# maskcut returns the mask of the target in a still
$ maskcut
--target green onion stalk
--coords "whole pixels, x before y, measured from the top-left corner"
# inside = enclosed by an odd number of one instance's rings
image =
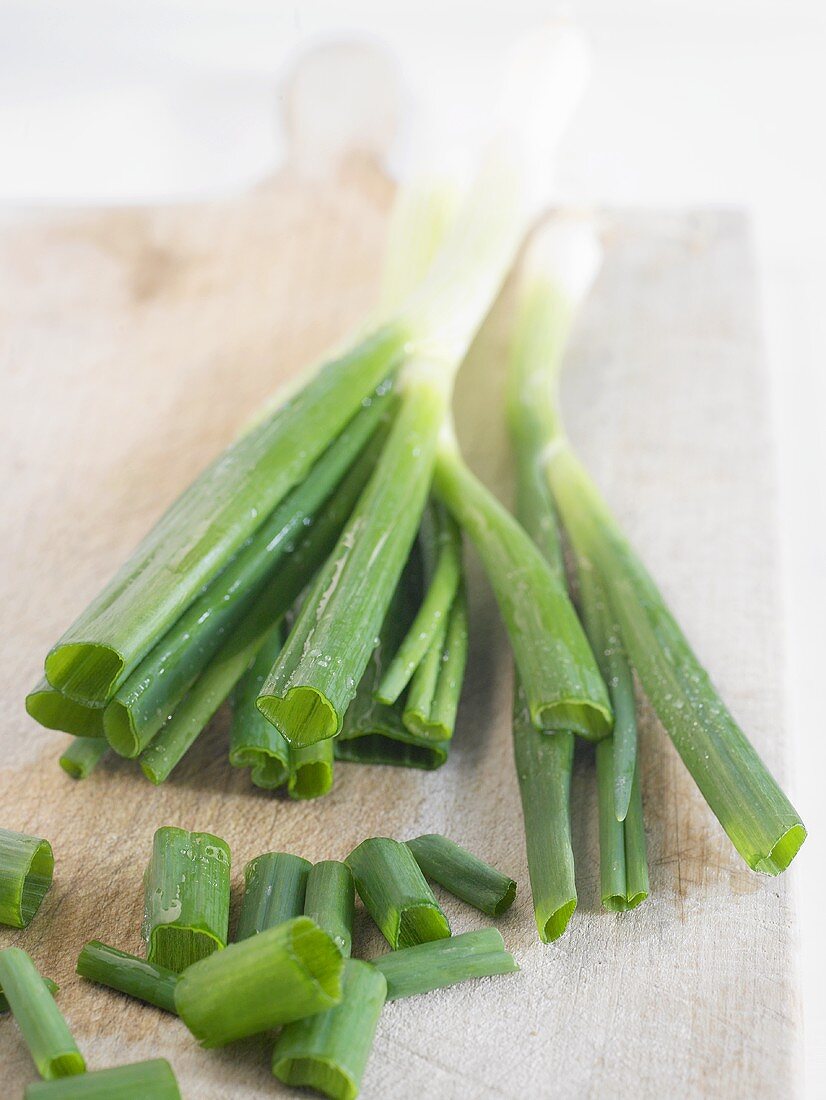
[[[616,721],[611,762],[614,814],[628,820],[639,783],[636,759],[636,725],[630,719],[631,683],[622,663],[627,659],[677,751],[735,847],[750,868],[775,876],[787,868],[806,838],[806,830],[798,814],[722,700],[644,565],[631,547],[569,443],[560,414],[557,388],[561,357],[575,309],[591,280],[599,257],[592,226],[579,220],[554,221],[538,235],[524,265],[519,289],[522,353],[515,358],[511,378],[510,415],[513,432],[534,438],[534,477],[552,496],[574,553],[585,622],[614,694]]]

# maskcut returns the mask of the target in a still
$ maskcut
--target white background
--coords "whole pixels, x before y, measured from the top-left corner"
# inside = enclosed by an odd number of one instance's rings
[[[810,838],[790,873],[802,914],[802,979],[806,1017],[807,1097],[821,1096],[826,1065],[826,938],[821,934],[826,848],[826,724],[822,704],[826,626],[826,432],[826,272],[826,126],[826,8],[816,0],[591,0],[565,8],[588,30],[596,53],[595,79],[563,151],[559,187],[569,200],[642,205],[741,204],[753,212],[779,459],[789,722],[795,741],[793,798],[810,828]],[[117,202],[225,193],[246,187],[271,170],[279,154],[275,104],[283,65],[309,43],[343,32],[384,42],[396,59],[414,99],[426,100],[455,124],[481,125],[490,71],[505,41],[551,14],[553,5],[520,0],[399,3],[361,0],[121,2],[117,1],[0,2],[0,203]]]

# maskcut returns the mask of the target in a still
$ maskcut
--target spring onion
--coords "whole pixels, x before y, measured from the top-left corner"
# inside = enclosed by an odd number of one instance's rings
[[[105,738],[76,736],[69,744],[59,758],[59,766],[73,779],[85,779],[89,776],[109,750],[109,746]]]
[[[457,526],[445,509],[434,502],[426,510],[423,518],[421,540],[426,574],[429,578],[426,595],[408,631],[383,675],[376,691],[377,700],[392,706],[407,685],[439,632],[446,622],[460,583],[462,573],[461,550],[461,536]]]
[[[597,577],[624,648],[644,690],[695,782],[741,856],[752,869],[774,875],[787,868],[807,836],[801,819],[724,704],[650,577],[570,447],[561,421],[556,390],[562,340],[558,330],[552,345],[537,341],[516,382],[524,409],[530,406],[546,437],[539,470],[550,488],[575,554],[580,576],[591,568]],[[550,225],[533,246],[523,273],[521,294],[540,297],[561,326],[566,317],[565,335],[575,307],[591,279],[599,253],[590,225],[570,222]]]
[[[512,905],[516,897],[517,885],[515,881],[445,836],[437,834],[426,834],[406,842],[424,875],[437,883],[455,896],[492,917],[498,917]]]
[[[311,867],[309,861],[293,854],[281,852],[268,852],[251,860],[244,869],[245,890],[235,940],[240,941],[297,916],[303,914],[308,875]]]
[[[0,923],[15,928],[25,928],[36,914],[52,882],[54,866],[54,859],[51,846],[47,840],[0,828]]]
[[[245,672],[280,620],[293,603],[333,545],[364,484],[375,457],[374,446],[382,440],[378,431],[341,483],[332,498],[310,526],[303,540],[286,558],[281,567],[268,583],[248,616],[233,632],[190,690],[171,718],[142,755],[139,762],[143,771],[154,784],[165,781]],[[308,773],[301,789],[319,790],[327,773],[332,784],[331,769],[313,768]]]
[[[85,1062],[51,993],[28,954],[19,948],[11,947],[0,950],[0,986],[26,1043],[39,1074],[47,1080],[85,1073]]]
[[[229,755],[230,763],[236,767],[249,767],[252,784],[263,789],[276,789],[284,785],[289,775],[289,746],[278,730],[261,715],[255,704],[262,685],[283,644],[284,633],[279,624],[271,632],[251,666],[238,682],[232,694],[232,718]]]
[[[301,916],[275,926],[204,958],[187,969],[176,986],[175,1003],[177,1011],[189,1029],[204,1047],[216,1047],[329,1009],[341,1001],[341,987],[344,959],[332,939],[308,918]]]
[[[324,507],[382,419],[390,399],[387,385],[379,389],[314,464],[304,481],[287,495],[204,593],[196,599],[123,684],[104,712],[104,726],[108,742],[122,755],[135,758],[146,747],[222,645],[225,636],[246,617],[266,583],[292,551],[296,541]]]
[[[230,893],[230,850],[222,839],[207,833],[191,833],[176,827],[161,827],[154,835],[152,856],[145,875],[145,908],[143,929],[148,961],[179,973],[196,961],[224,947],[227,942]]]
[[[373,964],[387,979],[387,1001],[430,992],[469,979],[515,972],[520,969],[512,956],[505,948],[501,935],[496,928],[486,928],[392,952],[373,960]]]
[[[88,980],[123,993],[172,1013],[175,1012],[174,991],[179,975],[174,971],[121,951],[98,941],[90,941],[82,949],[77,959],[76,972]]]
[[[216,577],[290,491],[306,477],[318,457],[358,411],[362,403],[395,368],[410,334],[402,321],[381,325],[351,350],[321,368],[299,392],[222,453],[172,505],[109,584],[61,638],[45,659],[48,683],[70,697],[86,704],[106,703],[208,583]]]
[[[351,852],[346,861],[353,875],[357,891],[365,906],[391,947],[395,949],[450,936],[449,925],[408,846],[391,839],[379,837],[365,840]]]
[[[553,942],[565,932],[577,905],[577,895],[571,834],[570,789],[574,750],[574,734],[562,732],[549,735],[536,730],[531,719],[525,697],[517,682],[514,701],[513,724],[513,746],[523,814],[528,867],[535,919],[540,938],[544,943]]]
[[[55,1081],[30,1084],[25,1089],[24,1100],[181,1100],[181,1095],[173,1070],[165,1059],[156,1059],[128,1065],[86,1073],[81,1076]]]
[[[624,821],[617,820],[615,809],[614,749],[610,738],[596,746],[596,762],[599,822],[601,899],[604,908],[610,911],[621,912],[633,909],[648,897],[649,884],[642,802],[638,773],[633,776],[631,797]]]
[[[43,978],[43,983],[52,996],[55,996],[59,990],[58,984],[48,978]],[[10,1006],[0,985],[0,1015],[10,1011]]]
[[[308,874],[303,913],[330,935],[343,955],[350,957],[354,914],[354,884],[352,874],[347,865],[335,860],[324,860],[312,866]]]
[[[444,631],[436,635],[414,674],[404,703],[403,722],[409,733],[429,744],[438,743],[443,744],[445,755],[454,730],[463,681],[468,649],[467,601],[464,586],[460,585],[449,609]]]
[[[288,783],[288,792],[291,797],[297,800],[315,799],[328,793],[332,789],[334,776],[334,747],[332,739],[300,747],[290,746],[289,758],[290,768]]]
[[[290,1023],[282,1031],[274,1048],[272,1066],[273,1074],[286,1085],[309,1087],[334,1100],[355,1100],[371,1050],[379,1017],[385,1002],[387,983],[383,975],[369,963],[348,959],[344,968],[341,1003],[324,1013]]]
[[[71,699],[54,689],[44,677],[26,697],[25,704],[28,714],[45,728],[62,731],[78,736],[103,738],[103,707],[89,707]]]

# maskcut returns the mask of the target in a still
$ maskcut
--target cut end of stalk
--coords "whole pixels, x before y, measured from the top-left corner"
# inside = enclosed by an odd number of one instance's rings
[[[44,682],[27,695],[25,702],[26,711],[34,720],[47,729],[58,730],[77,736],[90,737],[103,737],[102,709],[87,707],[62,695],[55,689]]]
[[[47,1062],[41,1068],[41,1073],[45,1080],[53,1080],[87,1073],[85,1059],[78,1051],[58,1055]]]
[[[45,671],[48,683],[71,699],[89,706],[102,705],[111,696],[124,668],[124,663],[119,653],[110,647],[99,643],[58,643],[47,656],[45,662]]]
[[[180,973],[192,964],[224,948],[223,942],[213,934],[201,929],[187,928],[175,925],[161,925],[152,930],[148,947],[147,961],[156,965],[161,965],[176,973]]]
[[[141,743],[135,730],[130,712],[116,697],[105,708],[103,719],[104,732],[107,740],[112,749],[121,756],[130,759],[137,757],[146,745]]]
[[[566,931],[577,906],[577,900],[574,898],[564,903],[546,917],[538,912],[536,914],[536,922],[541,941],[545,943],[552,943],[559,939]]]
[[[773,876],[778,875],[787,869],[799,851],[807,836],[807,831],[801,822],[786,830],[765,858],[757,860],[752,866],[752,870]]]
[[[648,891],[642,891],[642,890],[628,896],[615,894],[607,895],[603,896],[601,900],[604,909],[611,912],[627,912],[634,909],[647,899],[648,895]]]
[[[37,913],[53,881],[54,861],[52,847],[48,841],[41,840],[33,855],[23,882],[20,904],[21,927],[26,927]]]
[[[513,880],[511,880],[500,899],[495,904],[490,915],[494,917],[498,917],[505,913],[511,906],[515,900],[517,892],[517,883]]]
[[[405,710],[403,717],[404,724],[411,734],[424,740],[432,741],[436,743],[445,743],[451,740],[453,731],[443,723],[436,721],[431,721],[429,716],[418,710]]]
[[[590,741],[600,741],[610,735],[613,719],[610,709],[600,706],[589,700],[569,699],[531,706],[531,720],[536,728],[546,732],[562,732],[571,731]]]
[[[336,1005],[341,999],[345,960],[332,938],[311,919],[307,917],[294,918],[291,936],[291,953],[304,969],[307,975],[314,984],[329,1000],[328,1008]]]
[[[434,742],[432,746],[428,745],[415,744],[409,741],[399,740],[382,733],[370,733],[347,739],[337,739],[335,749],[337,759],[347,762],[363,763],[382,765],[412,767],[424,770],[435,770],[447,761],[449,741]]]
[[[394,949],[410,947],[423,943],[451,937],[451,929],[445,916],[436,906],[427,904],[408,906],[401,910],[399,922],[395,937]]]
[[[289,689],[283,698],[273,695],[260,695],[257,701],[258,708],[262,715],[278,729],[290,744],[299,747],[305,747],[336,736],[341,729],[341,719],[335,708],[321,692],[309,686],[297,686]]]
[[[325,760],[309,762],[296,765],[289,779],[288,792],[291,797],[297,800],[307,800],[321,797],[329,793],[333,786],[334,778],[334,768],[331,762]]]
[[[359,1091],[358,1084],[344,1068],[332,1060],[320,1056],[282,1059],[273,1064],[273,1075],[288,1086],[310,1088],[334,1100],[355,1100]]]

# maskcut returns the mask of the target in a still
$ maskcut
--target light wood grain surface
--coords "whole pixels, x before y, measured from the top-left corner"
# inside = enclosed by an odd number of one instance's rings
[[[0,824],[51,838],[57,859],[55,885],[28,931],[0,931],[0,942],[23,945],[61,986],[59,1001],[93,1068],[159,1055],[170,1058],[188,1100],[286,1095],[269,1074],[269,1042],[259,1039],[217,1052],[200,1052],[180,1022],[74,977],[76,953],[89,937],[138,951],[143,871],[154,829],[163,823],[217,832],[232,846],[236,887],[247,859],[272,848],[340,859],[366,835],[443,831],[518,877],[521,895],[500,926],[523,971],[390,1005],[383,1014],[362,1094],[368,1100],[429,1097],[787,1097],[794,1093],[798,1027],[792,905],[784,881],[759,878],[743,866],[648,711],[641,738],[653,897],[631,915],[604,914],[599,907],[593,762],[583,752],[575,780],[575,836],[580,907],[565,938],[551,947],[537,942],[530,902],[509,733],[511,663],[492,599],[472,562],[472,658],[453,755],[437,773],[341,765],[333,794],[317,804],[294,804],[256,790],[225,761],[226,715],[219,716],[165,786],[153,789],[126,761],[103,766],[85,783],[73,783],[56,766],[64,736],[40,730],[24,713],[22,697],[38,676],[46,650],[169,503],[277,385],[357,324],[375,296],[390,187],[366,162],[350,161],[333,181],[310,183],[282,175],[246,198],[211,206],[17,215],[0,229],[0,304],[3,532],[0,580]],[[607,264],[576,333],[564,396],[574,439],[763,757],[782,779],[784,755],[769,428],[746,224],[736,213],[621,213],[604,216]],[[506,496],[509,470],[500,417],[508,301],[505,293],[459,381],[460,426],[473,466]],[[0,1019],[3,1095],[17,1096],[34,1071],[12,1022]],[[486,919],[444,898],[455,932],[477,926]],[[380,941],[360,912],[355,951],[376,953]]]

